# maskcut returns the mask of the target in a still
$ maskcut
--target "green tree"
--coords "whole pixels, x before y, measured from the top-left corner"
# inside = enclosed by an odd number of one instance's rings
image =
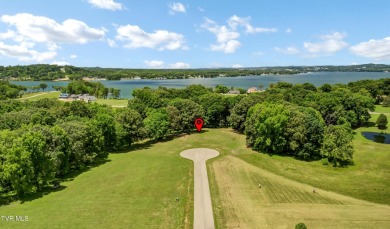
[[[243,133],[245,129],[245,123],[247,115],[248,110],[253,106],[256,104],[264,101],[264,96],[261,92],[261,94],[255,93],[253,93],[243,98],[237,103],[234,106],[231,110],[230,115],[228,118],[228,121],[232,128],[238,131],[239,132]]]
[[[129,146],[136,141],[144,138],[145,136],[145,130],[143,124],[142,119],[140,115],[137,111],[127,108],[122,109],[116,111],[115,118],[116,121],[119,125],[116,127],[117,131],[117,139],[118,139],[117,143],[120,144],[125,144]],[[116,147],[123,148],[123,146],[119,145]]]
[[[48,146],[45,138],[42,132],[33,130],[26,133],[22,136],[22,140],[24,148],[30,154],[30,158],[33,168],[35,184],[34,184],[37,188],[38,191],[43,187],[54,177],[55,171],[52,161],[48,152]]]
[[[253,146],[254,149],[262,151],[268,153],[282,153],[286,148],[287,144],[287,140],[284,134],[285,129],[287,125],[289,118],[289,112],[284,105],[280,104],[265,103],[263,104],[258,104],[253,107],[249,109],[248,114],[247,120],[245,124],[246,127],[245,132],[247,139],[247,146]]]
[[[165,139],[170,133],[170,126],[169,117],[167,111],[164,109],[159,109],[157,110],[153,110],[149,112],[148,113],[147,118],[143,120],[148,137],[152,139],[153,140]]]
[[[329,84],[323,84],[319,89],[323,92],[327,93],[331,91],[332,90],[332,86]]]
[[[2,161],[0,164],[0,178],[1,188],[3,193],[12,193],[18,197],[22,197],[27,194],[35,193],[37,189],[33,164],[31,160],[31,153],[23,147],[22,139],[15,133],[10,131],[2,131],[0,134],[0,158]]]
[[[306,225],[303,223],[299,223],[295,225],[295,229],[307,229]]]
[[[387,127],[388,121],[386,115],[382,114],[380,114],[376,121],[376,123],[379,129],[386,129]]]
[[[95,118],[94,121],[98,131],[100,131],[104,139],[103,150],[106,151],[110,151],[114,150],[116,141],[116,137],[115,126],[114,118],[108,114],[100,113],[98,113]]]
[[[43,91],[49,86],[45,83],[40,83],[39,86]]]
[[[227,97],[222,95],[216,94],[205,94],[207,95],[200,96],[198,99],[200,106],[201,104],[205,111],[205,114],[203,118],[208,127],[226,127],[227,125],[227,118],[230,112],[229,111],[229,106],[228,102]]]
[[[196,118],[200,117],[204,117],[204,110],[202,106],[191,100],[187,99],[176,99],[172,101],[171,101],[170,105],[174,107],[178,110],[178,113],[179,117],[170,117],[172,120],[172,118],[176,120],[180,121],[179,128],[179,132],[187,132],[185,133],[191,132],[194,128],[194,122]]]
[[[352,141],[353,139],[353,135],[351,129],[345,125],[330,125],[325,129],[324,140],[321,150],[321,155],[326,158],[335,166],[345,166],[353,163],[353,156],[354,150]]]
[[[285,135],[287,139],[288,143],[288,147],[287,151],[293,155],[301,159],[314,159],[320,157],[320,151],[323,140],[324,131],[325,127],[325,123],[322,118],[319,112],[312,108],[293,106],[291,105],[286,108],[290,110],[290,114],[288,123],[286,127]]]
[[[229,92],[229,88],[223,85],[217,85],[215,88],[214,92],[217,93],[221,93],[225,94],[225,93]]]
[[[113,92],[113,97],[117,99],[120,97],[120,91],[122,90],[118,89],[114,89]]]

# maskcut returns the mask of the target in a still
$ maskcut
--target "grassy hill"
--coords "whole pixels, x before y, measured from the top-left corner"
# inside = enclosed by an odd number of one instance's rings
[[[347,168],[337,168],[322,165],[321,161],[306,162],[287,157],[273,156],[255,152],[245,146],[245,136],[234,133],[231,129],[207,129],[199,133],[187,135],[168,141],[154,144],[148,142],[134,146],[132,150],[111,154],[107,162],[68,179],[62,183],[63,189],[47,192],[25,200],[0,207],[1,215],[21,215],[30,217],[28,222],[12,222],[0,221],[0,228],[192,228],[193,202],[193,166],[191,162],[179,156],[180,151],[192,148],[211,148],[219,151],[222,155],[208,162],[209,178],[216,224],[218,228],[234,227],[247,228],[255,228],[261,225],[265,228],[280,227],[292,228],[296,223],[303,222],[310,228],[368,228],[384,228],[390,224],[390,175],[390,153],[387,146],[369,141],[356,134],[355,145],[355,165]],[[258,183],[262,183],[262,189],[258,188]],[[177,203],[175,197],[180,199]],[[316,193],[311,192],[316,188]]]

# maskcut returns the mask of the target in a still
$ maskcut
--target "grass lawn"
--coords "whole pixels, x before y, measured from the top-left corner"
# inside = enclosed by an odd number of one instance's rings
[[[357,134],[354,144],[356,149],[355,158],[356,165],[346,168],[336,168],[325,166],[320,162],[302,162],[289,157],[271,156],[255,152],[245,146],[245,136],[237,134],[229,129],[206,129],[201,132],[183,136],[170,141],[154,144],[145,144],[135,150],[110,155],[108,162],[87,171],[62,184],[65,188],[22,203],[16,202],[0,208],[1,215],[25,215],[29,217],[29,222],[12,222],[0,221],[0,228],[14,228],[18,227],[41,228],[192,228],[193,212],[193,163],[179,156],[180,151],[192,148],[211,148],[220,152],[220,156],[207,162],[216,228],[238,227],[243,228],[269,228],[276,227],[291,228],[301,221],[313,228],[329,227],[354,228],[364,227],[385,228],[390,224],[390,207],[355,199],[348,196],[390,205],[390,153],[387,146],[375,143],[365,139]],[[312,193],[313,186],[319,191],[316,195]],[[262,189],[257,188],[258,183],[263,185]],[[174,201],[178,195],[181,201]]]
[[[103,104],[115,107],[126,107],[128,104],[128,100],[126,99],[98,99],[96,102],[96,103],[101,104]]]
[[[390,114],[390,107],[385,107],[381,105],[375,105],[375,112],[380,113],[386,113]]]
[[[31,93],[23,95],[22,98],[18,99],[19,100],[27,100],[34,101],[45,98],[58,98],[60,94],[60,92],[54,91],[52,92],[43,92]]]
[[[193,184],[192,175],[193,171],[191,162],[179,156],[180,149],[174,145],[177,141],[164,143],[159,143],[151,146],[147,145],[142,149],[110,155],[108,162],[93,168],[66,182],[61,183],[63,190],[52,192],[39,198],[22,203],[13,203],[7,206],[0,206],[1,215],[17,215],[28,216],[29,222],[10,222],[0,221],[0,228],[18,228],[22,227],[29,228],[191,228]],[[174,200],[178,195],[179,201]]]

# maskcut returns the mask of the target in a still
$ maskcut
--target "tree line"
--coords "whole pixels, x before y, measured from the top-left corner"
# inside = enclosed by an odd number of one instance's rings
[[[247,68],[240,68],[196,69],[133,69],[88,67],[62,66],[42,64],[35,65],[21,66],[0,66],[0,79],[7,80],[15,79],[18,80],[52,80],[68,78],[71,80],[79,80],[85,77],[100,78],[104,78],[108,80],[119,80],[123,78],[159,79],[180,79],[195,78],[199,77],[204,78],[210,78],[223,76],[228,77],[269,74],[276,75],[286,75],[313,72],[390,72],[390,65],[370,64],[346,66],[297,66],[275,67]]]
[[[127,108],[114,110],[107,106],[95,104],[89,104],[82,101],[76,101],[69,103],[61,102],[54,99],[43,99],[33,102],[22,102],[14,100],[6,100],[0,102],[0,191],[0,196],[4,198],[20,197],[38,192],[54,181],[64,177],[72,171],[81,170],[86,167],[105,160],[109,153],[129,146],[134,142],[144,138],[144,130],[141,116],[134,110]]]
[[[120,89],[112,88],[106,88],[102,83],[98,82],[93,82],[78,80],[70,82],[66,87],[54,86],[53,88],[56,90],[64,92],[71,94],[88,94],[96,96],[98,98],[102,98],[106,99],[107,98],[109,94],[111,94],[113,98],[119,98],[121,90]]]

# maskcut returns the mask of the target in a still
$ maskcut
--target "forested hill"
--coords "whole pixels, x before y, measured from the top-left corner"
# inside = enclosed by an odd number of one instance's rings
[[[204,69],[135,69],[87,67],[59,66],[55,65],[37,64],[38,65],[18,66],[0,66],[0,79],[5,80],[50,80],[65,79],[69,78],[70,80],[79,79],[84,77],[103,78],[110,80],[118,80],[122,78],[160,79],[175,79],[201,77],[208,78],[223,76],[229,77],[253,75],[272,74],[297,74],[311,72],[390,72],[390,65],[376,64],[353,65],[347,66],[296,66],[274,67],[242,68],[232,69],[234,68]]]

